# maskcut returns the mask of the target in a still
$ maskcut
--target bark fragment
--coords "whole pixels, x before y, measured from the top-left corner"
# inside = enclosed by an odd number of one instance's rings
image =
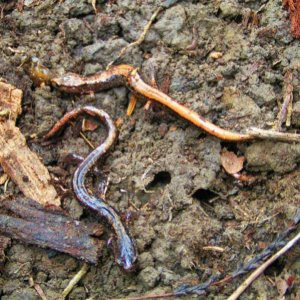
[[[0,214],[0,233],[8,237],[19,240],[23,242],[53,249],[73,256],[95,264],[97,263],[102,251],[105,242],[95,237],[100,236],[103,232],[103,227],[97,223],[85,224],[81,221],[71,219],[62,209],[52,208],[47,210],[39,204],[29,199],[18,199],[16,200],[8,200],[1,202],[2,211]]]
[[[30,198],[44,205],[51,205],[60,206],[60,200],[54,188],[50,183],[50,176],[48,171],[38,158],[39,157],[27,147],[25,138],[15,124],[17,117],[21,112],[21,107],[22,91],[12,86],[12,85],[0,82],[0,163],[4,171],[19,187],[26,197]]]

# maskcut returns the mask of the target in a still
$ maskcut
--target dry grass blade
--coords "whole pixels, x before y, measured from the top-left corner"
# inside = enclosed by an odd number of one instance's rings
[[[76,285],[82,278],[87,272],[89,268],[88,264],[86,263],[84,263],[84,264],[80,270],[71,280],[63,292],[59,300],[64,300]]]
[[[293,87],[292,82],[293,78],[293,74],[292,70],[288,70],[285,74],[284,79],[283,98],[283,101],[281,109],[278,115],[278,120],[276,128],[280,131],[282,128],[283,123],[285,122],[287,127],[289,127],[291,123],[292,106],[293,96]]]
[[[129,49],[133,47],[141,44],[144,40],[149,30],[157,16],[163,9],[162,7],[159,7],[153,14],[148,22],[144,28],[143,31],[137,40],[127,45],[123,48],[121,50],[119,54],[116,59],[115,59],[111,62],[108,64],[107,69],[112,65],[120,58],[125,55],[125,54],[128,50]]]
[[[291,240],[280,250],[276,253],[269,259],[254,271],[239,287],[227,300],[237,300],[240,296],[252,283],[254,281],[275,261],[281,256],[284,254],[299,242],[300,238],[300,233],[299,233]]]

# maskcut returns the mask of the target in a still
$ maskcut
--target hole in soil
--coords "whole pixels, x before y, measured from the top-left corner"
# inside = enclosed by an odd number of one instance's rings
[[[283,270],[285,266],[285,264],[283,260],[277,260],[269,267],[264,271],[264,275],[269,276],[276,276],[280,275],[280,274]]]
[[[243,15],[238,15],[234,17],[233,20],[237,23],[239,24],[242,23],[243,19]]]
[[[211,205],[209,201],[210,200],[218,196],[217,194],[209,190],[205,189],[197,189],[192,195],[193,198],[205,203],[209,205]]]
[[[171,181],[171,176],[169,172],[165,171],[162,171],[155,174],[154,178],[146,187],[146,189],[151,189],[155,188],[162,187],[170,183]]]
[[[236,144],[237,143],[222,142],[221,141],[221,146],[222,148],[226,148],[228,151],[232,151],[232,152],[236,153],[238,152],[238,148]]]

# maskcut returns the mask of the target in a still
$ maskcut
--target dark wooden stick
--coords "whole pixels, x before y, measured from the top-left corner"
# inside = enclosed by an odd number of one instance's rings
[[[97,263],[101,254],[105,242],[92,236],[99,236],[102,232],[102,227],[94,224],[85,224],[80,221],[74,220],[69,217],[61,210],[47,210],[32,200],[25,199],[21,200],[5,201],[0,204],[4,213],[0,214],[0,233],[11,238],[19,240],[25,243],[37,245],[44,248],[47,247],[73,256],[95,264]]]

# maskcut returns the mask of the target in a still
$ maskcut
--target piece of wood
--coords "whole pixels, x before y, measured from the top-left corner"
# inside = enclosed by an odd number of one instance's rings
[[[36,154],[27,147],[25,138],[17,127],[16,128],[12,121],[7,121],[4,123],[0,124],[0,163],[4,171],[18,186],[25,196],[30,198],[44,205],[51,205],[60,206],[60,200],[55,189],[50,182],[51,178],[49,172],[41,162]]]
[[[0,216],[0,233],[8,237],[19,240],[25,243],[37,245],[44,248],[47,247],[73,256],[95,264],[97,263],[101,255],[105,242],[95,237],[100,236],[103,232],[103,227],[96,223],[86,224],[81,221],[75,220],[66,215],[63,210],[56,208],[46,209],[36,202],[29,199],[15,199],[0,202],[1,211]]]
[[[21,112],[22,91],[6,83],[0,82],[0,163],[4,171],[18,186],[25,196],[34,200],[44,205],[51,205],[60,206],[60,199],[58,196],[56,191],[50,182],[51,178],[47,169],[42,163],[36,154],[31,151],[27,146],[25,138],[15,124],[17,117]]]
[[[3,82],[0,82],[0,112],[3,111],[7,110],[10,112],[9,117],[9,119],[14,121],[15,122],[18,116],[22,111],[21,107],[21,103],[23,94],[22,90],[18,89],[11,85]]]

